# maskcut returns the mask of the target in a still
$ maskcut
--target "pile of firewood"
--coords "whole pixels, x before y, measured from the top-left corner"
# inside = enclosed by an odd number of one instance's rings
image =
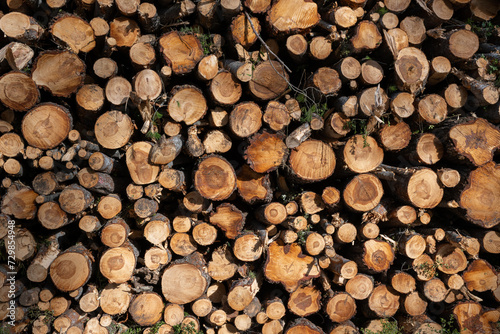
[[[440,333],[443,319],[465,333],[497,333],[500,329],[500,160],[494,154],[500,146],[500,21],[498,0],[155,0],[6,0],[0,2],[0,244],[0,318],[4,332],[41,334],[198,333],[330,334],[382,332],[396,320],[401,333]]]

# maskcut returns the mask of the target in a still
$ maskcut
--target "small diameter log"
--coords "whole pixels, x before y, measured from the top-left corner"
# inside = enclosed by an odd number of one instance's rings
[[[439,246],[435,256],[436,262],[438,264],[437,269],[446,274],[456,274],[466,269],[467,265],[467,260],[464,253],[461,249],[450,244],[445,243]]]
[[[59,204],[62,210],[68,213],[73,214],[77,214],[87,209],[93,202],[94,198],[90,192],[84,188],[76,184],[71,184],[64,189],[61,193],[59,197]]]
[[[400,303],[399,300],[399,295],[391,288],[383,284],[382,284],[375,287],[366,304],[363,310],[366,315],[372,317],[376,317],[385,318],[393,316],[399,308]]]
[[[361,174],[354,177],[346,186],[343,193],[343,199],[348,207],[356,211],[366,212],[376,207],[379,203],[384,193],[381,181],[374,175],[370,174]]]
[[[332,42],[324,36],[316,36],[311,39],[309,46],[309,54],[313,61],[325,61],[331,55],[332,51]]]
[[[134,127],[132,121],[128,115],[114,109],[113,111],[109,111],[101,115],[97,120],[95,124],[94,131],[98,143],[105,148],[110,149],[117,149],[122,147],[127,144],[134,130]]]
[[[160,245],[165,242],[167,238],[171,232],[171,228],[169,219],[161,214],[155,214],[147,224],[144,229],[144,237],[150,242],[155,245]]]
[[[137,217],[142,218],[147,218],[152,216],[157,213],[158,209],[159,209],[159,205],[157,201],[151,199],[141,198],[134,203],[134,212]]]
[[[298,316],[303,317],[317,313],[321,308],[321,291],[313,286],[306,286],[302,287],[298,287],[295,291],[290,294],[287,305],[288,310]]]
[[[313,182],[320,181],[327,178],[333,174],[336,162],[334,153],[332,149],[322,141],[310,139],[305,141],[292,151],[290,155],[289,162],[292,175],[301,182]]]
[[[122,218],[117,217],[108,221],[101,230],[100,238],[102,243],[106,246],[111,247],[118,247],[122,245],[127,239],[130,232],[130,228],[126,222]]]
[[[434,57],[430,63],[430,72],[429,77],[427,83],[430,85],[435,85],[444,80],[451,71],[451,64],[448,58],[442,56]]]
[[[201,297],[205,292],[210,283],[210,278],[207,273],[205,261],[200,253],[196,252],[188,256],[173,263],[164,271],[161,282],[162,292],[165,298],[169,302],[182,305],[193,301]]]
[[[424,164],[429,165],[434,164],[441,160],[444,154],[444,148],[442,143],[437,136],[431,133],[425,133],[418,136],[408,148],[407,151],[409,152],[407,156],[412,163],[420,165]]]
[[[59,145],[67,136],[72,127],[72,118],[68,110],[62,106],[52,103],[42,103],[33,108],[24,116],[21,127],[23,135],[29,145],[41,149],[50,149]]]
[[[447,105],[445,99],[440,96],[436,94],[430,94],[425,96],[421,99],[418,102],[417,108],[418,114],[422,120],[429,124],[437,124],[445,120],[447,116],[448,110]]]
[[[407,147],[410,142],[411,138],[411,130],[408,124],[402,121],[394,125],[392,124],[387,125],[385,123],[378,132],[378,136],[381,144],[385,150],[390,151],[398,151]]]
[[[358,273],[353,278],[349,279],[345,286],[345,291],[356,300],[364,300],[368,298],[371,294],[373,290],[374,286],[374,282],[373,278],[367,275]]]
[[[408,234],[403,236],[398,242],[398,248],[400,253],[411,259],[415,259],[424,253],[426,246],[426,242],[424,238],[418,234],[414,233],[412,234]]]
[[[360,22],[356,25],[356,29],[354,34],[350,41],[352,48],[355,53],[359,53],[367,51],[372,51],[378,47],[382,42],[382,36],[379,31],[375,23],[365,20]]]
[[[82,296],[78,302],[81,310],[86,313],[92,312],[96,310],[99,306],[99,292],[96,287],[97,286],[93,285],[89,284],[87,290]]]
[[[0,101],[7,107],[17,111],[26,111],[32,108],[40,99],[40,95],[36,83],[32,80],[30,76],[20,72],[10,72],[0,77]]]
[[[272,202],[260,207],[255,214],[257,219],[264,223],[273,225],[277,225],[282,223],[286,220],[287,216],[287,212],[286,207],[282,204],[278,202]]]
[[[378,86],[376,87],[367,88],[358,94],[359,110],[367,117],[374,115],[380,117],[388,110],[389,106],[389,99],[387,95],[383,89]]]
[[[232,132],[237,136],[241,138],[249,137],[257,132],[261,128],[262,124],[262,112],[260,108],[256,103],[252,102],[242,102],[234,107],[229,116],[229,126]]]
[[[210,215],[210,223],[215,225],[222,229],[225,233],[226,237],[230,239],[234,239],[242,230],[245,223],[246,214],[245,214],[233,205],[228,203],[223,203],[217,207],[216,211]]]
[[[51,264],[57,257],[60,253],[60,248],[58,238],[64,236],[64,232],[60,232],[53,235],[48,238],[49,243],[45,246],[41,247],[38,251],[36,257],[32,261],[28,268],[26,273],[28,279],[32,282],[43,282],[47,277],[49,272],[49,268]]]
[[[250,138],[250,143],[245,152],[245,158],[250,166],[255,172],[262,173],[267,173],[282,165],[285,161],[288,153],[284,142],[283,141],[283,135],[278,134],[272,134],[265,131],[255,135]]]
[[[155,49],[151,44],[147,43],[136,43],[130,48],[129,52],[129,56],[131,61],[133,65],[136,69],[146,69],[150,68],[154,64],[156,60]]]
[[[317,5],[314,3],[308,2],[301,0],[280,0],[272,5],[271,9],[269,10],[267,20],[274,34],[283,34],[288,35],[291,33],[304,33],[317,24],[320,20],[320,16],[318,13]],[[301,11],[297,11],[296,8],[301,8]]]
[[[467,104],[468,96],[467,89],[461,85],[453,83],[449,85],[444,91],[443,95],[447,103],[450,110],[455,110],[463,107]]]
[[[303,62],[305,58],[308,48],[308,44],[304,36],[298,34],[288,36],[286,43],[286,48],[289,55],[295,63],[299,63]]]
[[[209,154],[214,153],[225,153],[230,150],[232,146],[232,142],[229,136],[225,133],[219,130],[213,130],[208,132],[205,137],[203,141],[203,145],[204,147],[205,153]]]
[[[211,96],[214,101],[219,104],[223,106],[229,106],[237,103],[240,99],[242,95],[242,89],[241,85],[238,80],[231,72],[225,71],[221,71],[214,77],[210,83],[209,90]]]
[[[118,67],[116,62],[110,58],[109,58],[103,57],[105,58],[100,58],[96,60],[93,66],[93,70],[95,74],[98,78],[105,79],[111,78],[112,77],[116,75],[118,71]]]
[[[146,33],[152,33],[156,32],[160,25],[160,19],[158,15],[157,9],[155,5],[150,3],[141,3],[137,11],[139,23],[142,29]]]
[[[362,82],[366,85],[376,85],[381,82],[384,77],[384,71],[382,67],[379,63],[371,59],[364,62],[361,66],[361,73],[360,78]]]
[[[237,189],[240,196],[247,202],[251,204],[258,201],[262,201],[267,202],[271,201],[273,193],[270,184],[269,174],[264,174],[258,173],[252,170],[249,166],[245,164],[241,168],[237,173]]]
[[[208,275],[215,280],[220,281],[224,281],[229,279],[234,276],[238,269],[236,262],[236,260],[231,252],[228,248],[226,244],[217,248],[212,254],[212,260],[208,264]]]
[[[175,74],[185,74],[191,72],[203,57],[203,50],[200,41],[196,38],[194,34],[181,34],[176,31],[172,31],[161,36],[158,41],[160,51],[163,55],[168,66],[170,66]]]
[[[97,206],[97,210],[101,216],[105,219],[110,219],[114,217],[121,212],[122,206],[121,200],[119,196],[115,194],[111,194],[101,198]]]
[[[74,15],[70,15],[66,14],[56,19],[54,23],[51,25],[50,32],[57,42],[60,42],[63,46],[67,47],[72,51],[77,54],[81,51],[86,53],[94,49],[96,45],[94,31],[89,23]]]
[[[32,70],[32,79],[37,85],[46,88],[53,96],[67,97],[74,92],[83,84],[85,69],[85,65],[81,59],[75,54],[68,51],[45,51],[38,56]]]
[[[135,295],[130,304],[128,311],[134,321],[140,326],[151,326],[158,322],[162,318],[164,305],[161,297],[157,294],[153,292],[145,292],[138,295]]]
[[[350,320],[354,316],[356,312],[356,303],[354,299],[348,293],[344,292],[336,292],[334,296],[329,299],[326,305],[326,312],[331,320],[339,323]]]
[[[417,94],[423,90],[430,71],[430,67],[426,55],[419,49],[412,47],[408,47],[399,51],[395,63],[396,83],[399,89],[413,94]]]
[[[252,262],[258,260],[262,254],[264,249],[262,241],[256,234],[252,233],[244,233],[236,238],[233,248],[233,252],[236,258],[242,261],[248,262]]]
[[[280,63],[274,60],[270,60],[258,64],[254,70],[252,79],[249,83],[249,87],[251,94],[260,100],[269,100],[274,99],[282,95],[288,88],[288,81],[289,77],[288,74]],[[289,1],[298,1],[302,2],[302,0],[282,0],[277,3]]]
[[[358,264],[358,266],[361,270],[365,270],[372,273],[377,273],[385,271],[389,269],[395,257],[394,252],[390,244],[384,241],[376,240],[368,240],[363,243],[362,250],[363,253],[362,258],[355,258]]]
[[[394,116],[401,118],[407,118],[411,116],[415,111],[414,102],[414,95],[406,92],[401,92],[393,96],[390,103],[390,108]]]
[[[136,142],[128,148],[126,154],[126,161],[129,172],[132,179],[135,183],[140,185],[149,184],[155,182],[158,176],[159,172],[159,167],[149,163],[149,158],[150,152],[152,148],[152,144],[147,142]]]
[[[290,116],[286,105],[275,101],[270,101],[267,106],[263,118],[264,122],[266,122],[272,130],[277,131],[282,131],[285,127],[289,125],[290,121]]]
[[[197,73],[197,77],[204,81],[208,81],[213,79],[217,74],[219,70],[217,56],[213,55],[215,54],[211,54],[201,59],[198,65],[196,75]]]
[[[114,180],[109,174],[97,172],[92,171],[87,168],[83,168],[78,172],[77,177],[80,184],[87,189],[103,194],[108,194],[114,191],[115,187]]]
[[[496,226],[500,221],[498,210],[498,198],[493,194],[497,194],[500,187],[498,176],[500,173],[500,166],[490,162],[470,173],[467,185],[465,189],[460,196],[460,207],[466,210],[466,216],[469,221],[484,228],[490,228]]]
[[[110,24],[110,31],[109,36],[114,39],[116,43],[116,47],[128,48],[135,44],[139,37],[140,33],[140,29],[136,21],[125,17],[116,17]]]
[[[169,114],[172,119],[177,122],[183,122],[187,125],[192,125],[203,117],[207,110],[207,102],[201,91],[197,87],[190,85],[184,85],[180,86],[175,86],[171,92],[172,97],[169,102],[168,109]]]
[[[252,301],[260,289],[261,279],[247,277],[233,282],[231,286],[230,290],[227,296],[227,303],[233,310],[238,311],[243,311]]]
[[[48,229],[52,230],[57,229],[68,224],[74,221],[69,219],[65,211],[63,211],[57,202],[49,201],[44,203],[38,208],[37,217],[41,225]]]
[[[85,215],[87,216],[82,217],[79,222],[79,228],[83,231],[90,233],[98,231],[101,227],[101,224],[99,220],[96,216],[89,215]]]
[[[102,255],[100,259],[99,268],[102,275],[107,278],[110,283],[118,283],[116,284],[124,283],[131,279],[134,270],[136,265],[138,253],[137,249],[133,245],[126,241],[122,246],[108,249]]]
[[[127,310],[130,304],[132,297],[131,288],[128,284],[124,283],[120,284],[110,283],[104,287],[104,289],[100,292],[99,301],[100,306],[102,311],[110,315],[115,315],[124,314]]]
[[[182,136],[178,135],[167,139],[164,135],[161,137],[158,143],[154,144],[150,152],[149,159],[153,164],[165,165],[173,161],[180,153],[183,146],[183,140]]]
[[[320,270],[315,262],[314,258],[308,256],[304,256],[301,251],[301,247],[297,244],[284,245],[281,241],[275,241],[270,244],[268,250],[268,254],[264,268],[265,277],[272,282],[282,283],[287,291],[292,292],[299,286],[302,281],[306,281],[312,278],[319,276]],[[289,268],[288,270],[284,270],[283,268]]]
[[[205,198],[218,201],[226,199],[232,194],[236,187],[236,176],[232,165],[227,162],[227,160],[220,156],[214,155],[210,155],[202,160],[199,164],[197,169],[194,174],[194,185],[197,191]]]
[[[118,106],[125,104],[130,98],[132,90],[132,85],[128,80],[123,77],[119,76],[115,76],[109,80],[106,85],[105,90],[106,99],[112,104]]]
[[[378,145],[375,139],[370,136],[354,135],[346,142],[343,151],[344,163],[346,164],[347,168],[353,172],[362,173],[370,172],[381,164],[384,156],[384,151]]]
[[[92,273],[92,268],[93,256],[86,248],[80,245],[76,245],[67,249],[58,255],[56,259],[50,264],[50,275],[53,283],[60,291],[67,292],[78,289],[87,283]]]
[[[159,75],[154,71],[150,69],[144,69],[136,74],[133,79],[133,83],[134,91],[137,97],[143,101],[147,101],[154,100],[162,93],[163,88],[161,79]]]

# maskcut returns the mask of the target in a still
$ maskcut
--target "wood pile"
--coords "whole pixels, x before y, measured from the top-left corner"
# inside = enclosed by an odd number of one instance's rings
[[[0,319],[6,332],[89,334],[146,333],[207,333],[322,334],[382,332],[388,319],[396,319],[403,333],[435,333],[443,330],[441,319],[449,319],[463,333],[499,333],[500,313],[500,159],[495,154],[500,145],[500,33],[499,2],[492,0],[196,0],[8,0],[0,2],[0,120],[1,214]]]

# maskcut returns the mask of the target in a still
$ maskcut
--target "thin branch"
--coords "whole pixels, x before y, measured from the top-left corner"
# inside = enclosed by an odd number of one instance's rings
[[[254,33],[264,46],[269,53],[275,57],[286,70],[290,73],[292,73],[292,72],[282,60],[271,50],[267,44],[256,30],[251,19],[251,18],[247,12],[246,11],[244,12],[247,18]]]

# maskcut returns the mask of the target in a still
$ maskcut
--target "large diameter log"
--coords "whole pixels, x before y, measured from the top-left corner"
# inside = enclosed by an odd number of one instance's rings
[[[235,172],[231,164],[223,157],[216,155],[210,155],[202,160],[199,164],[197,169],[194,174],[194,185],[196,189],[204,198],[217,201],[225,200],[231,195],[236,188],[236,177]]]
[[[500,224],[500,165],[494,164],[494,162],[490,162],[485,165],[476,169],[470,173],[467,186],[460,196],[460,207],[466,210],[466,216],[469,221],[484,228],[490,228]]]
[[[399,295],[392,289],[383,284],[382,284],[374,288],[374,289],[368,300],[367,307],[364,311],[367,315],[372,316],[383,318],[392,317],[396,313],[399,308]]]
[[[274,60],[270,60],[258,64],[254,70],[252,79],[249,83],[250,92],[257,98],[261,100],[270,100],[278,97],[285,92],[288,87],[288,81],[289,77],[288,74],[280,63]],[[288,0],[282,0],[277,3],[283,2],[290,1]],[[292,0],[295,1],[302,1],[300,0]]]
[[[166,300],[170,302],[182,305],[194,301],[204,294],[210,283],[210,278],[208,275],[205,261],[200,253],[195,252],[189,256],[174,262],[164,271],[162,278],[161,285],[163,294]]]
[[[40,95],[35,82],[26,74],[18,72],[10,72],[0,77],[0,101],[7,107],[17,111],[25,111],[30,109],[38,102]]]
[[[494,152],[500,147],[500,130],[482,118],[477,118],[468,122],[456,125],[451,128],[448,135],[454,145],[454,150],[468,159],[476,166],[481,166],[491,161],[492,161]]]
[[[353,297],[351,297],[348,293],[344,292],[337,292],[334,296],[329,299],[326,305],[326,312],[331,320],[339,323],[350,320],[354,316],[356,312],[356,303]]]
[[[294,33],[302,33],[306,32],[311,28],[318,24],[320,20],[316,3],[302,0],[280,0],[273,4],[268,13],[267,20],[272,30],[276,34],[284,34],[288,35]],[[298,8],[302,9],[300,11],[296,10]]]
[[[249,137],[257,132],[261,128],[262,124],[262,112],[260,108],[256,103],[252,102],[242,102],[235,106],[231,112],[229,116],[229,126],[232,132],[237,136],[241,138]]]
[[[158,41],[159,48],[165,59],[168,66],[170,66],[175,74],[185,74],[191,72],[203,57],[204,53],[199,40],[192,34],[183,34],[183,35],[176,31],[172,31],[160,37]]]
[[[242,94],[242,89],[241,85],[235,76],[231,72],[225,71],[221,71],[214,77],[210,83],[209,91],[214,101],[219,104],[225,106],[234,104],[238,102]]]
[[[74,15],[63,15],[55,20],[50,29],[51,34],[56,38],[56,41],[60,41],[62,45],[67,47],[77,54],[80,52],[90,52],[96,45],[94,31],[91,26],[91,25],[82,19]]]
[[[304,286],[299,288],[290,294],[290,297],[287,305],[289,310],[293,313],[301,317],[304,317],[315,313],[319,311],[321,307],[321,291],[317,288],[313,286]]]
[[[424,53],[419,49],[412,47],[407,47],[400,51],[395,62],[396,83],[399,89],[413,94],[417,94],[423,90],[430,71],[429,63]]]
[[[76,91],[83,83],[86,68],[85,64],[77,55],[67,51],[45,51],[38,56],[33,66],[32,73],[32,79],[37,85],[46,89],[55,96],[67,97]]]
[[[489,290],[494,291],[497,287],[497,273],[490,263],[484,260],[480,259],[475,259],[469,266],[462,276],[468,290],[471,291],[484,292]]]
[[[160,168],[157,166],[149,163],[149,155],[152,148],[152,144],[147,142],[136,142],[128,148],[126,154],[126,163],[131,177],[134,182],[139,185],[149,184],[155,182],[158,176]]]
[[[92,266],[93,258],[91,253],[84,247],[79,245],[68,248],[60,254],[50,265],[50,275],[53,283],[60,291],[67,292],[77,290],[88,282],[92,273]]]
[[[257,173],[268,173],[274,170],[283,164],[286,160],[288,153],[287,147],[283,141],[283,135],[278,133],[274,134],[265,131],[255,135],[250,138],[250,144],[247,148],[244,156],[247,161],[249,166]]]
[[[376,273],[383,272],[389,269],[395,257],[394,251],[389,243],[383,241],[375,240],[369,240],[363,243],[363,253],[362,258],[359,259],[359,267],[365,269],[369,272]]]
[[[319,327],[310,321],[304,318],[299,318],[295,320],[294,320],[287,329],[284,333],[287,334],[324,334],[324,331]]]
[[[331,176],[335,169],[336,162],[335,155],[331,147],[327,145],[323,142],[318,140],[311,139],[305,141],[292,151],[289,158],[289,163],[291,170],[293,176],[297,178],[300,182],[314,182],[323,180]]]
[[[423,168],[410,175],[397,176],[398,180],[395,189],[396,193],[404,200],[419,208],[428,209],[436,207],[440,203],[444,193],[443,189],[438,181],[438,177],[434,171],[428,168]]]
[[[114,111],[109,111],[101,115],[97,120],[94,127],[95,136],[100,145],[109,149],[117,149],[125,145],[129,140],[132,135],[134,128],[132,121],[128,115],[121,112],[113,110]]]
[[[294,243],[292,244],[286,245],[281,241],[275,241],[270,244],[268,250],[268,254],[264,268],[264,274],[269,281],[278,283],[282,283],[287,291],[292,292],[304,281],[320,276],[320,270],[313,257],[303,255],[300,246]]]
[[[72,127],[72,118],[70,112],[63,106],[52,103],[43,103],[38,105],[31,110],[24,116],[21,127],[24,137],[30,146],[42,149],[50,149],[58,146],[61,142],[67,138],[68,134]]]

